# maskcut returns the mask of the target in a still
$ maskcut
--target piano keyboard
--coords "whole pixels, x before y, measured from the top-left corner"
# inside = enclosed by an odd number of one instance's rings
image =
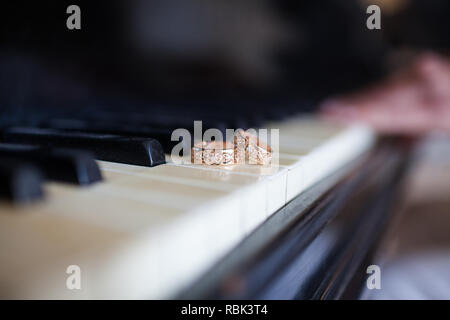
[[[375,137],[370,129],[358,126],[344,127],[322,122],[314,118],[299,116],[280,123],[267,123],[264,128],[276,128],[280,130],[279,167],[244,165],[225,167],[217,167],[174,163],[166,155],[166,163],[153,167],[147,167],[97,159],[103,181],[80,186],[76,184],[63,184],[52,179],[44,184],[45,201],[19,206],[3,201],[0,205],[0,298],[58,298],[62,299],[119,298],[170,298],[196,280],[250,233],[281,207],[317,182],[365,152],[373,145]],[[67,267],[75,264],[81,268],[81,290],[70,290],[66,288]]]

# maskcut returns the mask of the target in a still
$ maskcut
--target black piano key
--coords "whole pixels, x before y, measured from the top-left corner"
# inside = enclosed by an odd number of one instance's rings
[[[106,134],[98,134],[74,132],[68,132],[60,130],[22,127],[16,127],[14,128],[8,128],[3,130],[3,141],[8,143],[29,144],[35,144],[48,147],[53,147],[85,150],[92,152],[97,159],[128,164],[147,166],[151,167],[165,163],[165,155],[162,146],[157,140],[150,138],[128,137]]]
[[[88,185],[102,180],[100,170],[91,153],[79,150],[59,149],[51,149],[33,145],[25,145],[0,143],[0,157],[14,159],[31,163],[40,169],[44,173],[46,178],[54,181],[72,183],[80,185]]]
[[[26,163],[10,159],[5,159],[0,157],[0,198],[9,201],[16,203],[28,203],[39,199],[43,197],[43,191],[41,186],[42,176],[39,170],[33,166]]]
[[[171,140],[172,132],[179,127],[168,127],[164,128],[153,125],[150,125],[144,121],[144,117],[142,117],[141,121],[134,120],[130,120],[125,117],[122,121],[101,119],[97,121],[66,118],[53,118],[42,121],[38,127],[56,129],[66,131],[72,131],[103,134],[112,134],[131,137],[150,137],[158,140],[161,144],[165,153],[170,153],[174,146],[180,142]],[[222,131],[224,137],[226,133],[225,128],[231,128],[231,126],[227,126],[223,123],[216,122],[212,125],[204,122],[202,125],[203,132],[210,128],[216,128]],[[194,121],[192,121],[186,129],[193,133],[194,128],[193,127]]]
[[[159,141],[163,148],[165,153],[170,153],[172,149],[178,142],[174,141],[171,141],[172,130],[168,128],[156,128],[151,126],[147,126],[136,123],[132,123],[124,121],[120,123],[116,122],[108,122],[103,120],[99,121],[89,121],[77,119],[70,119],[58,118],[56,119],[50,119],[43,121],[39,124],[39,127],[55,129],[67,131],[73,131],[89,133],[104,134],[111,134],[130,137],[150,137]]]

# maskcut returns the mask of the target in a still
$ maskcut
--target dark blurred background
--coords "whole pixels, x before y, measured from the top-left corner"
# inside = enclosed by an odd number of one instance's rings
[[[71,106],[79,108],[102,104],[117,103],[127,109],[126,101],[140,101],[144,107],[153,103],[171,103],[187,105],[202,104],[207,108],[236,101],[253,105],[263,104],[269,107],[302,101],[296,105],[302,111],[311,111],[317,101],[327,96],[360,88],[383,76],[398,64],[410,51],[427,49],[448,52],[449,46],[448,38],[450,2],[445,0],[386,0],[382,1],[320,0],[311,1],[293,0],[278,1],[260,0],[212,0],[46,1],[17,1],[2,2],[0,16],[0,102],[3,110],[11,111],[40,106],[60,108]],[[382,30],[368,30],[366,26],[366,9],[369,4],[379,4],[382,11]],[[81,7],[81,30],[66,29],[67,8],[71,3]]]

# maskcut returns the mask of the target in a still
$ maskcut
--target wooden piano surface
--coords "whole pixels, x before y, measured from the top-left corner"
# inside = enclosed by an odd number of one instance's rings
[[[89,187],[82,188],[56,183],[46,183],[46,201],[18,208],[4,202],[0,206],[0,289],[0,296],[4,298],[170,298],[192,283],[276,211],[313,185],[371,148],[374,142],[374,133],[366,127],[339,127],[311,118],[298,117],[282,123],[272,123],[265,127],[280,129],[280,158],[278,167],[264,167],[248,165],[218,168],[194,165],[179,165],[170,163],[151,168],[99,161],[104,181]],[[66,285],[68,265],[78,265],[81,269],[81,290],[67,290]]]

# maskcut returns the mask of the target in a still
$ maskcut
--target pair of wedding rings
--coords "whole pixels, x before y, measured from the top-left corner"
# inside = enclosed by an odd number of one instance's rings
[[[215,165],[220,165],[222,166],[246,163],[260,165],[266,165],[270,164],[272,157],[272,153],[270,147],[261,142],[257,137],[243,130],[238,130],[235,135],[233,142],[215,141],[207,142],[203,141],[193,145],[191,154],[192,162],[196,164]]]

